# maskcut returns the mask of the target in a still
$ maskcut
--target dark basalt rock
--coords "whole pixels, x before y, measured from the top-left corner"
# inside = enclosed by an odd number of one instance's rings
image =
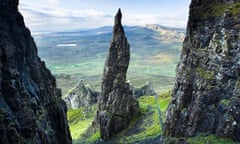
[[[102,85],[102,92],[101,96],[99,100],[99,105],[97,115],[97,122],[100,126],[100,132],[102,139],[107,140],[127,127],[133,117],[138,116],[140,112],[138,101],[134,98],[133,93],[130,87],[129,83],[126,83],[126,75],[129,63],[130,57],[130,52],[129,45],[126,38],[121,22],[122,15],[120,9],[115,17],[115,23],[113,31],[113,36],[109,51],[108,57],[106,61],[104,69],[104,73]]]
[[[70,91],[64,99],[64,100],[66,103],[68,108],[76,109],[82,107],[87,107],[97,103],[97,100],[100,95],[100,93],[96,91],[88,84],[85,84],[82,79],[76,86],[75,88]]]
[[[47,144],[71,144],[71,138],[66,117],[66,106],[64,102],[61,98],[61,91],[57,89],[55,79],[45,65],[40,59],[37,54],[37,49],[29,30],[25,26],[22,15],[18,11],[18,0],[0,0],[0,80],[0,144],[17,144],[34,143],[38,144],[42,143]]]
[[[170,106],[168,107],[164,134],[164,136],[179,137],[193,136],[202,133],[209,135],[214,134],[218,136],[231,138],[236,141],[240,141],[240,95],[239,91],[240,87],[240,77],[239,73],[240,65],[240,31],[239,27],[240,19],[239,10],[240,0],[192,0],[190,8],[190,13],[186,37],[183,44],[183,48],[180,62],[177,68],[177,76]]]

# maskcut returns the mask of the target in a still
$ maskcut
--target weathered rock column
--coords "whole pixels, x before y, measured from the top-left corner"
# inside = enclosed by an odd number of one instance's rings
[[[110,45],[109,52],[105,65],[104,70],[104,74],[102,84],[102,92],[101,96],[99,100],[99,109],[97,113],[97,120],[100,126],[101,137],[105,140],[109,139],[112,136],[118,133],[127,127],[132,118],[139,115],[140,113],[138,101],[133,97],[133,92],[131,91],[128,83],[126,83],[126,75],[130,59],[130,47],[125,36],[124,30],[121,21],[122,15],[120,9],[115,17],[115,24],[113,30],[113,34],[112,41]]]

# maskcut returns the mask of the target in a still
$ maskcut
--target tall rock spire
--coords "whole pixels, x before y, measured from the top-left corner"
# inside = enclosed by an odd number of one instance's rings
[[[17,8],[18,6],[18,0],[0,0],[0,58],[0,144],[25,144],[29,143],[44,144],[68,144],[72,143],[66,116],[66,106],[64,102],[61,98],[61,93],[60,89],[56,88],[56,81],[50,72],[46,67],[44,62],[40,60],[37,54],[37,48],[31,35],[29,30],[25,26],[23,19]]]
[[[240,20],[239,4],[240,0],[192,0],[191,5],[186,37],[183,44],[181,59],[177,69],[177,76],[175,86],[173,92],[173,97],[167,111],[166,123],[164,132],[166,136],[176,137],[193,136],[199,134],[216,135],[219,137],[226,137],[231,138],[236,141],[240,141],[240,58],[240,39],[239,18]]]
[[[131,91],[128,83],[126,83],[126,75],[130,59],[130,47],[127,41],[121,22],[122,15],[120,8],[115,18],[115,22],[113,30],[113,34],[112,41],[110,45],[109,52],[107,59],[105,63],[103,79],[102,84],[102,94],[99,100],[99,108],[97,114],[97,120],[100,126],[101,137],[105,140],[109,139],[109,138],[118,133],[127,127],[129,123],[134,116],[138,116],[140,113],[138,102],[133,96],[133,92]]]

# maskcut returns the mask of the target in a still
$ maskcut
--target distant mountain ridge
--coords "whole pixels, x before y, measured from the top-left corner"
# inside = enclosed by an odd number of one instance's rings
[[[180,28],[172,28],[168,27],[155,24],[147,24],[145,27],[152,30],[157,32],[160,33],[160,36],[156,37],[158,39],[162,41],[171,42],[182,42],[184,40],[185,34],[185,30]]]
[[[99,44],[98,49],[94,49],[93,54],[104,52],[109,42],[109,40],[112,36],[112,26],[105,26],[100,28],[85,30],[81,30],[61,32],[47,33],[43,33],[39,35],[35,35],[35,37],[37,44],[40,48],[39,53],[40,51],[40,56],[47,59],[52,58],[52,56],[56,51],[51,52],[52,48],[56,47],[59,44],[78,44],[81,48],[81,52],[77,52],[71,53],[71,56],[81,53],[85,54],[84,52],[88,53],[92,49],[89,49],[89,44],[92,44],[94,41]],[[125,31],[128,36],[130,41],[134,42],[136,43],[130,43],[133,48],[132,51],[141,54],[146,54],[153,50],[156,50],[156,52],[161,52],[160,49],[164,50],[170,47],[166,42],[170,42],[175,43],[175,42],[182,43],[185,31],[184,29],[167,27],[159,25],[153,24],[148,24],[144,27],[140,26],[124,26]],[[51,51],[46,53],[46,48]],[[141,50],[143,47],[143,51]],[[177,34],[174,36],[172,35]]]
[[[185,34],[185,30],[186,29],[182,28],[169,27],[156,24],[147,24],[144,26],[129,26],[125,25],[124,28],[126,31],[130,31],[134,30],[138,28],[141,28],[151,30],[160,33],[160,35],[171,36],[176,35],[175,39],[173,36],[174,40],[183,41],[183,39]],[[48,34],[71,34],[88,35],[105,34],[111,34],[112,32],[112,26],[103,26],[103,27],[88,29],[78,29],[70,31],[66,31],[54,32]]]

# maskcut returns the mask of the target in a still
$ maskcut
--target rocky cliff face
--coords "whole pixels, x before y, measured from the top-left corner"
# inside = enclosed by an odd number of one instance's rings
[[[5,144],[43,143],[48,144],[52,143],[55,144],[71,144],[71,137],[69,131],[65,113],[66,109],[65,103],[61,99],[61,91],[56,88],[55,78],[51,74],[44,64],[37,55],[37,49],[28,29],[25,27],[23,18],[18,11],[18,0],[0,0],[0,80],[0,143]]]
[[[239,9],[240,5],[240,0],[192,0],[190,8],[190,13],[186,37],[183,46],[181,60],[177,68],[177,76],[175,86],[173,92],[173,97],[167,112],[167,116],[165,128],[165,135],[177,137],[186,136],[193,136],[201,133],[210,134],[215,134],[221,137],[230,137],[236,141],[240,141],[240,58],[240,13]]]
[[[105,140],[109,139],[109,138],[118,133],[128,126],[131,119],[135,116],[139,115],[140,113],[138,102],[133,96],[133,92],[130,89],[130,85],[126,81],[126,73],[128,68],[130,57],[130,52],[129,45],[126,38],[121,22],[122,15],[120,9],[115,17],[115,23],[113,31],[113,36],[112,41],[110,45],[108,57],[106,61],[104,69],[104,73],[102,85],[102,93],[99,102],[99,108],[97,114],[97,120],[100,126],[100,131],[101,137]]]
[[[68,108],[77,109],[77,108],[90,106],[97,103],[98,95],[99,97],[100,93],[95,91],[90,85],[86,84],[81,80],[76,86],[75,88],[70,91],[64,99],[64,100],[66,103]]]

